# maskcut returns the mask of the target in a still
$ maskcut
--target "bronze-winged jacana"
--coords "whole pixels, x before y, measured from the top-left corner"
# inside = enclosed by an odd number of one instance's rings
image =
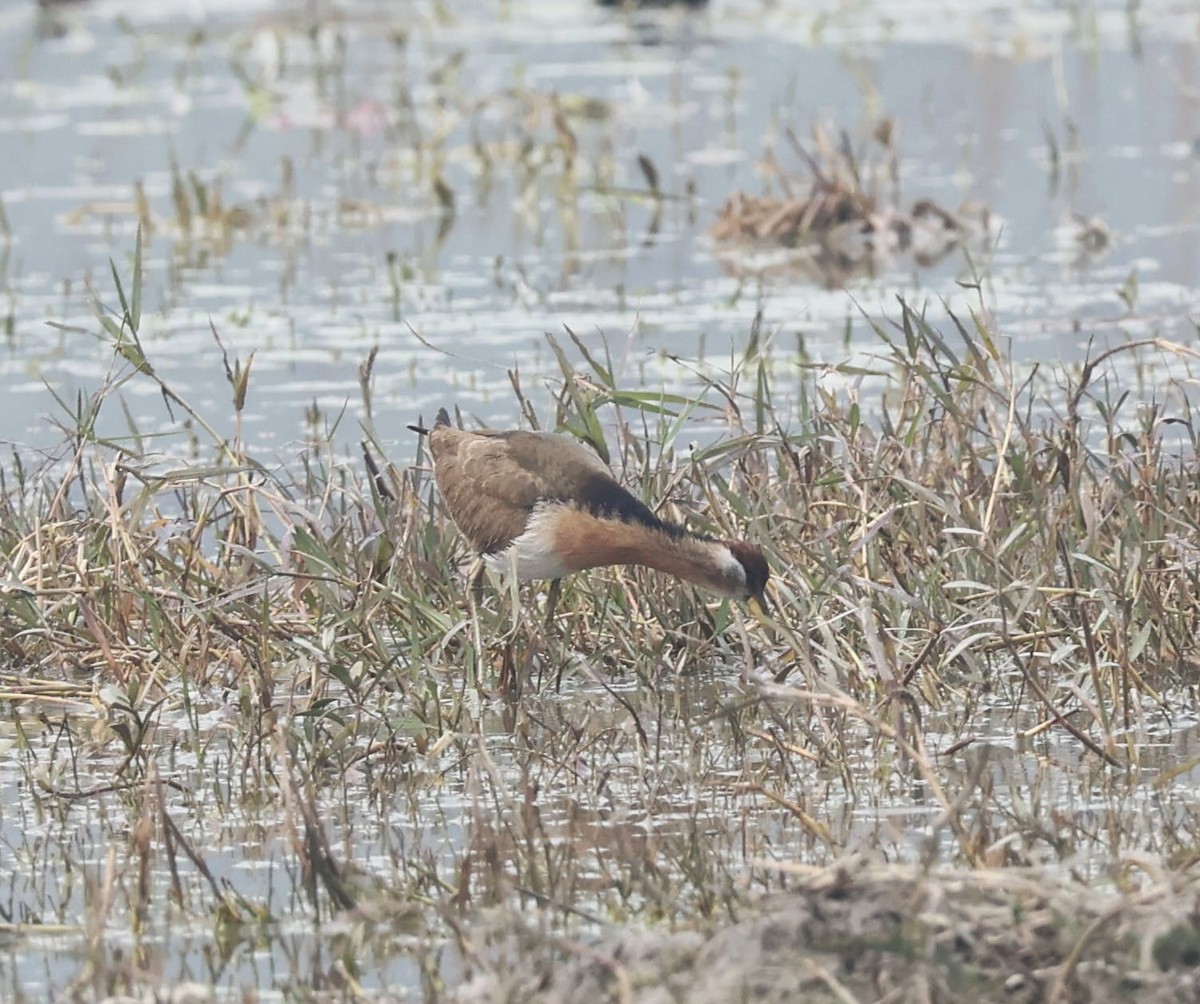
[[[706,537],[659,518],[616,480],[606,464],[587,446],[567,435],[528,431],[462,430],[452,425],[445,409],[439,410],[433,428],[411,427],[427,436],[436,482],[451,519],[483,560],[501,572],[514,569],[519,580],[558,579],[574,572],[605,565],[642,565],[676,576],[722,596],[748,601],[756,614],[763,613],[769,568],[761,548],[746,541]]]

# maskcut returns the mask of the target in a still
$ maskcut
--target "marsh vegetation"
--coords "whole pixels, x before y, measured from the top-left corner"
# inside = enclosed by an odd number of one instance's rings
[[[112,340],[112,377],[82,407],[74,434],[36,468],[11,463],[4,474],[2,619],[11,753],[21,794],[9,832],[38,833],[5,907],[21,938],[46,937],[84,954],[74,993],[146,993],[177,952],[146,937],[183,923],[205,944],[185,970],[203,983],[246,968],[263,945],[291,944],[324,968],[313,990],[348,980],[384,987],[412,966],[431,991],[463,970],[495,966],[475,919],[535,909],[548,948],[616,924],[704,931],[744,914],[764,894],[815,896],[814,888],[879,903],[878,884],[900,883],[889,917],[910,897],[953,896],[959,925],[976,915],[956,890],[977,890],[979,916],[992,926],[1001,893],[1019,913],[1038,869],[1058,876],[1029,912],[1055,934],[1024,962],[1000,946],[969,963],[979,986],[1065,987],[1096,958],[1113,980],[1153,959],[1191,974],[1195,940],[1190,873],[1197,836],[1191,789],[1200,491],[1191,458],[1196,434],[1184,397],[1161,392],[1153,408],[1111,399],[1102,381],[1112,355],[1070,373],[1016,375],[978,319],[942,334],[905,305],[895,326],[879,329],[871,400],[820,392],[802,367],[786,375],[805,388],[805,422],[785,432],[773,416],[773,371],[755,338],[730,371],[686,403],[614,385],[607,360],[553,341],[564,367],[557,395],[530,401],[514,371],[514,410],[539,423],[597,436],[647,501],[698,528],[760,541],[776,572],[774,628],[647,571],[601,570],[568,580],[553,624],[541,625],[535,590],[490,590],[475,633],[456,567],[466,552],[440,508],[416,446],[371,478],[362,463],[314,440],[293,470],[262,464],[239,439],[210,434],[206,419],[159,377],[138,339],[140,272],[96,321]],[[132,432],[118,444],[93,435],[98,413],[145,380],[189,423],[191,441],[177,454]],[[693,408],[712,409],[728,431],[706,447],[679,443],[680,419]],[[926,980],[940,940],[919,928],[870,958],[920,955]],[[226,357],[230,407],[236,414],[254,387],[251,361]],[[1090,905],[1098,883],[1117,906],[1050,923],[1072,899]],[[126,931],[137,951],[114,958],[113,932]],[[843,977],[814,961],[816,982],[836,986]],[[1144,347],[1191,360],[1191,350],[1165,342]],[[370,415],[370,361],[363,365],[364,412]],[[891,940],[864,916],[862,938]],[[1151,965],[1147,986],[1177,984]]]

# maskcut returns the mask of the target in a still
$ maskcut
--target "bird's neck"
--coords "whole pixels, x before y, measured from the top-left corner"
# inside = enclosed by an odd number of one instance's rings
[[[567,569],[572,572],[609,564],[641,565],[650,567],[688,581],[722,595],[739,597],[745,589],[745,573],[742,567],[724,542],[697,536],[677,527],[648,525],[636,520],[625,521],[602,518],[574,508],[562,510],[555,520],[553,531],[556,551]]]

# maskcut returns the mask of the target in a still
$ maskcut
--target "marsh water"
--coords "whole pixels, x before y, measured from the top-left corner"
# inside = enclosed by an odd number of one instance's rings
[[[898,294],[930,316],[983,316],[1018,367],[1079,366],[1096,349],[1155,336],[1191,345],[1200,268],[1200,12],[1187,3],[736,2],[639,11],[575,2],[285,4],[201,2],[39,4],[0,2],[0,378],[0,444],[30,457],[61,444],[74,407],[119,368],[94,316],[98,304],[117,307],[113,267],[127,283],[140,223],[145,250],[141,342],[158,374],[225,432],[234,427],[220,344],[253,365],[244,434],[258,455],[289,461],[319,424],[347,454],[363,434],[359,366],[374,348],[373,425],[403,464],[417,453],[406,425],[448,404],[495,426],[518,422],[510,371],[540,406],[563,378],[545,335],[573,331],[590,352],[611,354],[621,387],[690,394],[698,371],[726,372],[757,330],[781,387],[812,379],[847,393],[880,346],[870,325],[898,317]],[[102,791],[121,759],[59,723],[112,712],[111,699],[20,706],[0,732],[0,985],[9,999],[52,1000],[86,979],[101,944],[110,966],[160,973],[162,982],[277,1000],[336,983],[340,961],[361,950],[363,923],[389,928],[359,959],[361,987],[418,999],[457,979],[461,960],[408,903],[391,903],[389,916],[315,921],[290,860],[292,813],[237,756],[226,694],[181,697],[177,719],[158,722],[166,813],[183,818],[212,875],[152,873],[155,906],[140,929],[102,908],[122,882],[127,820],[120,789]],[[763,766],[723,714],[734,672],[664,687],[653,753],[639,747],[607,688],[571,681],[564,693],[531,698],[521,731],[492,708],[478,712],[495,777],[426,752],[379,775],[369,757],[323,792],[331,843],[373,883],[403,887],[461,865],[465,847],[493,822],[481,806],[539,790],[542,825],[587,835],[588,856],[559,863],[585,886],[588,924],[621,914],[624,861],[662,872],[663,914],[675,909],[670,876],[700,868],[719,887],[762,858],[825,860],[834,844],[917,860],[945,836],[921,784],[867,762],[804,780],[837,838],[826,844],[787,813],[746,816],[737,796]],[[759,193],[807,170],[798,149],[821,124],[867,151],[880,121],[891,121],[899,201],[987,207],[980,240],[929,262],[891,251],[843,274],[788,267],[786,253],[718,248],[708,231],[730,192]],[[1049,737],[1024,745],[1013,737],[1037,723],[993,710],[994,729],[971,734],[1016,820],[1035,818],[1046,801],[1097,835],[1096,845],[1023,847],[1034,858],[1095,874],[1124,851],[1162,851],[1162,818],[1192,828],[1195,744],[1195,723],[1184,716],[1144,723],[1140,771],[1115,790]],[[169,453],[188,438],[155,384],[133,379],[100,418],[103,436],[155,433]],[[211,917],[166,908],[175,881],[266,904],[281,923],[228,940]],[[598,736],[587,755],[522,776],[521,744],[552,741],[561,701]],[[1146,399],[1186,393],[1193,375],[1186,361],[1151,351],[1122,360],[1131,388]],[[775,399],[782,428],[800,420],[786,392]],[[720,434],[712,418],[697,421],[695,435]],[[944,746],[963,738],[947,715]],[[698,831],[713,838],[703,855],[691,845]]]
[[[205,412],[222,413],[227,395],[211,322],[232,351],[255,355],[247,434],[286,453],[305,433],[305,409],[314,403],[356,438],[359,363],[376,345],[375,418],[385,436],[448,402],[499,425],[514,421],[507,371],[518,367],[529,382],[556,371],[543,337],[570,327],[594,349],[607,342],[625,384],[686,390],[691,372],[671,359],[728,367],[760,310],[781,366],[836,364],[877,348],[865,317],[895,318],[898,293],[940,315],[944,304],[988,313],[1017,361],[1082,360],[1089,348],[1152,334],[1188,341],[1198,259],[1195,12],[1180,4],[715,4],[706,9],[624,13],[584,2],[458,6],[367,4],[301,13],[286,6],[109,2],[47,6],[10,1],[0,11],[5,80],[0,91],[0,190],[8,225],[0,271],[4,328],[0,440],[45,445],[56,410],[46,385],[68,402],[103,379],[111,353],[85,334],[48,327],[47,320],[94,330],[89,296],[115,303],[110,261],[126,270],[134,247],[140,189],[148,215],[144,340],[155,367]],[[787,138],[823,124],[864,150],[875,122],[894,122],[900,202],[977,203],[990,211],[987,240],[929,266],[885,253],[850,275],[771,274],[715,249],[706,232],[731,191],[763,192],[772,182],[768,154],[783,174],[803,178],[806,167]],[[134,416],[152,431],[167,422],[151,387],[130,386]],[[555,131],[555,106],[578,148],[568,173]],[[665,201],[650,200],[638,155],[653,163]],[[452,214],[433,193],[437,182],[452,193]],[[1084,226],[1096,219],[1106,236],[1090,241]],[[982,295],[959,284],[982,279]]]

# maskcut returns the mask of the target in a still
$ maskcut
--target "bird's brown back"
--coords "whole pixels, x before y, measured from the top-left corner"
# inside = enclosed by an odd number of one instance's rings
[[[581,507],[596,514],[659,524],[654,515],[615,480],[608,468],[596,454],[573,438],[557,434],[525,431],[466,431],[441,423],[430,430],[429,443],[438,487],[452,518],[471,545],[484,554],[499,552],[524,531],[532,511],[539,502],[560,502]]]

